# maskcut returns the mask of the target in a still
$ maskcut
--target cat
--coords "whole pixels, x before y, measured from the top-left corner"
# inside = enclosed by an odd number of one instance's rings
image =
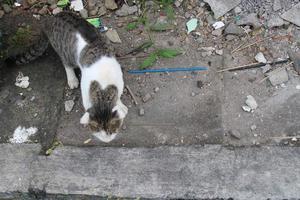
[[[94,135],[104,142],[110,142],[115,138],[128,112],[128,108],[122,103],[121,98],[124,87],[123,74],[119,63],[113,55],[111,47],[103,36],[90,24],[82,18],[71,12],[63,12],[53,16],[49,16],[42,19],[42,25],[43,37],[39,40],[40,45],[34,45],[31,50],[17,57],[17,64],[26,63],[40,56],[50,43],[61,59],[65,69],[67,78],[68,86],[72,89],[79,87],[79,82],[74,72],[74,68],[80,68],[81,72],[81,79],[80,83],[82,99],[85,112],[81,118],[80,123],[90,128],[94,133]]]

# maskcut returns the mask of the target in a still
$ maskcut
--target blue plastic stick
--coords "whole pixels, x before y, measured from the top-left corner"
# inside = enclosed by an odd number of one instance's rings
[[[133,74],[138,74],[149,73],[153,73],[170,72],[176,72],[193,71],[203,71],[209,69],[206,67],[192,67],[188,68],[169,68],[153,69],[137,70],[128,70],[128,73]]]

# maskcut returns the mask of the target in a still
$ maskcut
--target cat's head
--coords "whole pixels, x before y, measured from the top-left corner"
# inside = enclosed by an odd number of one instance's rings
[[[125,115],[116,103],[118,98],[118,90],[116,86],[112,85],[107,86],[105,89],[101,89],[100,83],[93,81],[90,87],[90,95],[92,102],[92,106],[87,110],[88,116],[88,126],[94,134],[96,136],[100,139],[105,142],[110,142],[116,135],[121,127],[123,123],[123,119],[125,118]]]

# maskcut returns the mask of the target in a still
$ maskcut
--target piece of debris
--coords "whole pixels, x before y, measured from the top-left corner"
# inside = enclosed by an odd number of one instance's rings
[[[145,111],[144,108],[140,107],[142,108],[139,108],[139,116],[144,116],[145,115]]]
[[[240,140],[241,136],[240,132],[236,130],[229,130],[228,133],[230,136],[236,139]]]
[[[267,23],[267,26],[270,28],[276,27],[280,27],[284,25],[285,24],[284,21],[280,16],[276,15],[275,16],[271,16]]]
[[[282,10],[281,0],[274,0],[273,6],[273,10],[276,11],[280,10],[281,8]]]
[[[115,0],[105,0],[105,3],[104,4],[106,8],[110,10],[114,10],[118,8],[117,4],[116,4]]]
[[[176,0],[174,4],[175,4],[176,7],[180,7],[181,3],[182,5],[183,0]]]
[[[196,29],[198,25],[198,19],[194,18],[191,19],[186,23],[187,31],[188,34]]]
[[[86,19],[87,17],[88,19],[88,11],[85,9],[83,9],[79,11],[82,18]]]
[[[251,108],[248,106],[243,105],[242,108],[245,112],[251,112]]]
[[[217,19],[225,14],[229,11],[233,9],[235,7],[240,4],[241,0],[225,0],[227,1],[221,0],[204,0],[204,2],[208,3],[211,9],[214,13],[214,17]]]
[[[296,142],[298,139],[296,137],[292,137],[291,141]]]
[[[80,10],[84,9],[83,3],[82,0],[72,0],[71,3],[70,7],[74,9],[76,11],[82,11]]]
[[[289,80],[288,75],[285,68],[281,70],[276,72],[276,73],[269,72],[268,75],[269,80],[273,86],[275,86],[288,81]]]
[[[133,100],[136,106],[137,104],[138,106],[138,102],[134,94],[128,85],[125,86],[125,87],[129,93]]]
[[[219,49],[215,50],[216,54],[219,55],[223,55],[223,49]]]
[[[19,7],[23,4],[21,4],[17,2],[15,2],[14,5],[15,7]]]
[[[296,89],[299,90],[300,90],[300,85],[296,85]]]
[[[48,6],[46,5],[44,5],[38,12],[39,15],[46,15],[48,12]]]
[[[18,77],[17,75],[15,84],[17,87],[24,88],[28,88],[29,84],[29,78],[28,76],[24,76],[22,72],[19,72]]]
[[[151,99],[151,97],[150,93],[147,93],[142,99],[144,103],[145,103]]]
[[[73,108],[73,107],[75,104],[73,100],[68,100],[66,101],[65,102],[65,111],[67,112],[71,112]]]
[[[202,81],[200,80],[198,80],[197,83],[197,87],[201,89],[201,87],[202,89],[204,85]]]
[[[255,99],[252,95],[248,95],[246,100],[245,103],[251,110],[255,110],[258,106],[258,105]]]
[[[13,136],[14,137],[9,139],[9,141],[12,143],[19,143],[17,144],[27,142],[29,141],[29,137],[35,134],[38,130],[36,127],[25,128],[25,127],[18,126],[15,130]]]
[[[262,52],[261,52],[257,53],[257,55],[255,56],[255,60],[260,63],[267,63],[267,61],[265,57]]]
[[[195,97],[196,95],[193,91],[191,94],[192,97]]]
[[[253,131],[257,129],[257,126],[255,125],[251,125],[250,129],[252,130],[250,131]]]
[[[131,15],[138,11],[138,10],[137,6],[132,6],[130,7],[126,4],[122,4],[124,5],[120,8],[122,9],[117,10],[116,13],[117,16],[122,16],[120,17],[125,16]]]
[[[266,65],[262,67],[261,66],[262,71],[264,74],[270,71],[272,68],[270,64],[268,64]]]
[[[288,50],[288,54],[290,59],[292,60],[293,64],[293,66],[296,72],[298,72],[299,76],[300,74],[300,54],[298,53],[296,53],[290,50]]]
[[[84,144],[88,144],[92,139],[90,138],[88,139],[83,142]]]
[[[156,93],[161,89],[158,87],[156,87],[154,90],[155,94]]]
[[[245,16],[244,16],[239,20],[235,23],[238,23],[236,24],[240,26],[243,25],[249,25],[253,26],[254,29],[260,28],[262,25],[259,20],[256,13],[252,13],[250,14],[249,14]]]
[[[219,29],[225,26],[225,25],[222,21],[218,21],[216,22],[212,25],[215,30],[218,29]]]
[[[240,35],[242,35],[244,33],[243,29],[238,26],[234,23],[230,23],[225,29],[225,34]]]
[[[289,10],[281,15],[281,17],[285,20],[290,22],[298,26],[300,26],[300,3],[298,3]]]
[[[114,43],[122,43],[122,42],[116,30],[114,29],[108,29],[106,33],[105,33],[109,40]]]
[[[222,31],[224,30],[221,29],[217,29],[212,31],[212,35],[217,36],[221,36],[222,35]]]
[[[234,13],[237,14],[241,13],[242,11],[242,9],[238,6],[234,8]]]
[[[54,9],[53,9],[52,13],[53,15],[57,15],[59,13],[63,11],[62,8],[58,7]]]

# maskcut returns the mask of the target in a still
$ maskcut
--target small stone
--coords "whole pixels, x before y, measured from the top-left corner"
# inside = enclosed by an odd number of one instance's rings
[[[97,12],[97,15],[100,16],[102,16],[106,14],[107,12],[106,7],[102,6],[102,8],[101,6]]]
[[[253,131],[256,130],[257,126],[256,128],[256,125],[251,125],[250,129]]]
[[[282,69],[284,70],[281,70],[275,73],[270,72],[269,74],[268,72],[269,80],[273,86],[275,86],[288,81],[289,79],[288,75],[286,71],[286,69]]]
[[[234,8],[234,13],[237,14],[241,13],[242,11],[242,9],[238,6]]]
[[[58,7],[57,6],[56,4],[52,4],[52,6],[51,4],[49,8],[52,10],[53,10]]]
[[[241,137],[240,131],[239,133],[237,130],[229,130],[228,134],[232,137],[239,140]]]
[[[53,9],[52,13],[54,14],[52,15],[55,15],[61,12],[62,12],[62,8],[58,7],[54,9]]]
[[[191,94],[192,97],[195,97],[196,95],[193,91]]]
[[[299,90],[300,90],[300,85],[296,85],[296,89]]]
[[[277,16],[271,16],[267,23],[267,26],[270,28],[276,27],[280,27],[284,25],[285,24],[284,20],[280,17],[276,15]]]
[[[83,9],[79,11],[82,18],[83,17],[84,19],[88,18],[88,11],[85,9]]]
[[[233,35],[226,35],[226,39],[227,41],[231,41],[235,39],[237,37]]]
[[[105,34],[111,42],[116,43],[122,43],[120,38],[116,30],[114,29],[109,29]]]
[[[197,87],[201,89],[201,87],[202,89],[204,85],[202,81],[200,80],[198,80],[197,83]]]
[[[242,35],[244,32],[245,31],[234,23],[230,23],[225,29],[225,34],[240,35]]]
[[[255,56],[255,60],[260,63],[267,63],[267,61],[265,57],[262,52],[260,52]]]
[[[158,87],[156,87],[154,90],[155,94],[156,93],[161,89]]]
[[[30,100],[30,101],[34,101],[35,100],[35,96],[32,96]]]
[[[98,11],[98,9],[94,9],[89,11],[89,16],[93,16],[97,15]]]
[[[280,10],[281,8],[282,10],[281,1],[282,0],[274,0],[273,6],[273,10],[276,11]]]
[[[12,11],[11,7],[7,4],[2,4],[2,7],[5,13],[10,13]]]
[[[254,137],[258,137],[258,134],[254,133],[256,134],[253,134]]]
[[[30,5],[36,4],[37,2],[37,0],[27,0],[27,3]]]
[[[257,16],[257,13],[252,13],[250,14],[249,14],[245,16],[244,16],[239,20],[237,21],[237,25],[241,26],[242,25],[249,25],[253,26],[254,29],[260,28],[262,25],[259,20]]]
[[[145,115],[145,111],[144,108],[139,108],[139,116],[144,116]]]
[[[39,10],[38,14],[43,15],[44,15],[48,13],[48,6],[46,5],[44,6],[43,7],[43,8]]]
[[[4,16],[5,12],[2,10],[0,10],[0,19]]]
[[[215,51],[217,55],[223,55],[223,49],[219,49]]]
[[[262,67],[261,68],[263,73],[266,73],[272,69],[271,65],[269,64],[266,65]]]
[[[248,107],[250,107],[251,110],[255,110],[258,106],[257,102],[256,101],[252,95],[248,95],[246,100],[245,103]]]
[[[186,16],[184,17],[188,19],[192,16],[191,13],[187,12],[186,12],[184,16]]]
[[[213,17],[214,16],[208,15],[208,17],[206,19],[208,24],[211,25],[215,23],[215,21]]]
[[[124,123],[122,126],[122,130],[126,130],[127,128],[127,127]]]
[[[66,101],[65,102],[65,111],[67,112],[71,112],[75,104],[73,100],[68,100]]]
[[[113,0],[105,0],[105,4],[104,2],[106,8],[112,10],[114,10],[118,8],[118,7],[115,1]]]
[[[291,140],[291,141],[296,142],[298,139],[295,137],[294,136]]]
[[[117,16],[126,16],[131,15],[138,11],[138,10],[137,6],[133,6],[129,7],[128,5],[124,4],[123,5],[121,8],[122,9],[117,10],[116,13]]]
[[[212,35],[217,36],[221,36],[222,35],[222,31],[224,30],[220,29],[217,29],[213,31],[212,30]]]
[[[36,113],[35,112],[34,117],[37,117],[38,115],[38,113]]]
[[[175,4],[176,7],[180,7],[181,3],[182,5],[182,0],[176,0],[174,4]]]
[[[281,15],[281,17],[285,20],[294,24],[298,26],[300,26],[300,11],[299,13],[300,7],[300,3],[298,3],[295,5],[290,9]]]
[[[145,103],[151,99],[151,96],[148,92],[142,99],[144,103]]]
[[[242,106],[242,109],[246,112],[251,112],[251,108],[248,106],[244,106],[246,105]]]

